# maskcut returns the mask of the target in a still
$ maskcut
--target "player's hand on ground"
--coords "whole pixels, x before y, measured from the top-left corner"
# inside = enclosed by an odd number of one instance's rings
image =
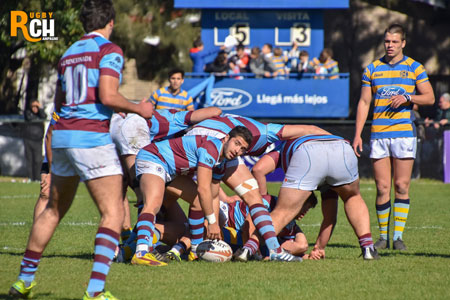
[[[154,105],[149,101],[145,99],[143,99],[138,105],[140,106],[138,112],[139,115],[146,119],[150,119],[152,117],[154,109]]]
[[[219,239],[221,238],[220,233],[221,232],[219,226],[217,222],[213,224],[209,224],[207,227],[207,239]]]
[[[316,246],[315,245],[312,251],[311,251],[309,255],[309,259],[318,260],[325,258],[325,251],[324,249],[320,249]]]

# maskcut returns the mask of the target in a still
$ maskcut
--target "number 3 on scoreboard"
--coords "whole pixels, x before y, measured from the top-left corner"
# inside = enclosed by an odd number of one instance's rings
[[[311,40],[310,42],[311,30],[310,23],[294,23],[292,27],[291,28],[291,40],[292,42],[296,42],[299,46],[310,46]]]
[[[230,32],[230,35],[234,36],[237,40],[239,44],[245,45],[249,45],[250,43],[250,28],[248,23],[236,23],[231,27],[229,28]]]

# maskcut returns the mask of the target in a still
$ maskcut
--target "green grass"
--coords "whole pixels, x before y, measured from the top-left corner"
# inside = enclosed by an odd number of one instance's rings
[[[411,190],[411,208],[404,236],[409,251],[401,253],[390,250],[382,251],[380,261],[362,261],[357,239],[347,221],[340,202],[338,222],[334,234],[326,251],[326,259],[321,261],[305,261],[299,264],[260,262],[214,264],[203,262],[184,262],[161,268],[153,268],[114,263],[107,279],[106,288],[120,299],[317,299],[449,299],[450,271],[450,186],[437,181],[427,180],[412,181]],[[60,225],[43,255],[36,278],[38,284],[35,290],[37,299],[81,299],[88,282],[92,263],[93,243],[99,216],[84,186],[80,185],[78,193],[71,209]],[[9,287],[16,279],[31,224],[34,204],[38,196],[39,183],[9,182],[8,178],[3,178],[0,183],[0,299],[8,299],[7,294]],[[320,206],[309,212],[300,224],[311,245],[315,240],[321,220]],[[369,208],[374,239],[378,238],[377,223],[374,210],[375,186],[372,180],[362,180],[361,190]],[[271,184],[269,190],[273,193],[277,193],[280,184]],[[132,205],[136,198],[130,194]]]

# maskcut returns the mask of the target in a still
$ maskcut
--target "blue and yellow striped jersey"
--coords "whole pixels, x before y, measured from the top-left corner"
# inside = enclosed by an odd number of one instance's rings
[[[279,75],[285,75],[286,73],[286,69],[285,71],[287,60],[288,62],[288,57],[284,55],[278,56],[273,55],[271,59],[275,67],[275,71],[277,71]]]
[[[164,87],[154,92],[150,98],[150,101],[155,105],[155,109],[175,109],[179,111],[192,110],[194,109],[192,96],[191,98],[186,91],[181,89],[177,95],[173,95],[169,92],[168,87]]]
[[[373,121],[371,131],[371,139],[407,137],[414,137],[413,123],[411,117],[411,112],[413,105],[406,103],[394,110],[390,105],[390,97],[396,95],[415,94],[417,84],[428,81],[428,77],[423,66],[411,58],[404,56],[402,60],[395,64],[391,65],[384,61],[384,57],[375,61],[368,66],[363,73],[362,82],[362,87],[371,87],[372,92],[375,96],[374,105]]]
[[[325,63],[321,63],[318,58],[313,58],[313,59],[310,63],[310,67],[315,70],[316,74],[321,74],[322,70],[320,69],[324,68],[326,70],[325,74],[336,74],[326,78],[331,79],[338,79],[339,77],[339,71],[338,62],[330,58]]]

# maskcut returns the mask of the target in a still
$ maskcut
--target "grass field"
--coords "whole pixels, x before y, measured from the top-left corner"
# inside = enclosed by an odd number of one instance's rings
[[[382,251],[380,261],[362,261],[357,239],[347,221],[340,202],[338,222],[334,234],[326,251],[326,259],[319,261],[306,261],[299,263],[256,262],[215,264],[203,262],[184,262],[161,268],[153,268],[114,263],[107,279],[106,288],[120,299],[366,299],[450,299],[450,185],[430,180],[415,180],[411,186],[411,207],[404,238],[409,250],[401,253],[390,250]],[[36,299],[81,299],[88,282],[92,264],[93,243],[99,216],[84,186],[80,185],[78,193],[71,209],[60,225],[44,254],[36,276],[38,284],[35,289]],[[16,279],[31,224],[34,203],[38,197],[39,183],[10,182],[9,178],[0,178],[0,299],[8,299],[7,293],[10,286]],[[379,238],[375,213],[375,186],[372,180],[362,180],[361,191],[369,208],[374,239]],[[309,212],[300,225],[305,233],[311,245],[315,242],[321,220],[320,206]],[[273,184],[268,188],[275,194],[280,184]],[[131,205],[136,199],[130,194]]]

